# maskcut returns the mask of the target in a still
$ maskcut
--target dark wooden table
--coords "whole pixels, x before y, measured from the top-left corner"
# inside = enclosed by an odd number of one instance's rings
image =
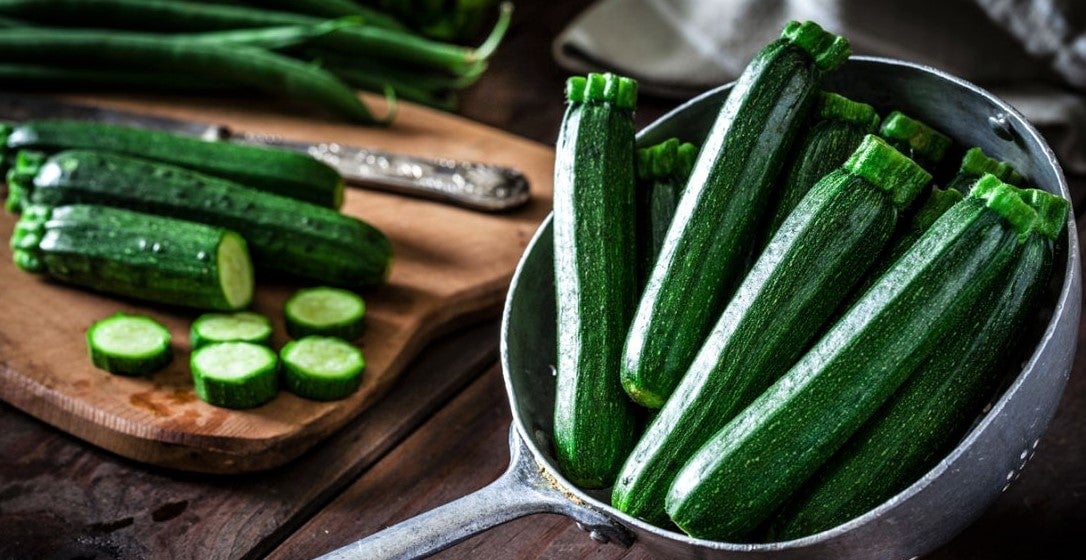
[[[101,558],[290,559],[316,556],[484,486],[504,470],[508,461],[507,435],[511,417],[497,365],[498,321],[496,317],[443,338],[426,349],[383,402],[296,461],[266,473],[231,476],[187,474],[138,464],[92,447],[0,402],[0,558],[97,559]],[[1086,525],[1086,371],[1086,358],[1080,341],[1076,365],[1057,415],[1021,478],[971,527],[929,558],[941,560],[1048,558],[1079,558],[1086,549],[1082,539]],[[463,98],[462,115],[547,144],[553,143],[563,109],[561,93],[565,75],[550,59],[550,41],[581,7],[579,2],[520,2],[508,38],[485,77]],[[650,555],[637,545],[629,549],[595,543],[566,518],[543,514],[515,521],[473,538],[441,554],[438,558],[648,559]],[[638,123],[644,125],[675,105],[675,101],[645,98],[639,104]],[[1074,181],[1076,207],[1086,193],[1086,182]]]

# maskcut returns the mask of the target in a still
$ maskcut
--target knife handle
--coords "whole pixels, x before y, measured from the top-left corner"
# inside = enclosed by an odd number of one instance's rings
[[[246,135],[244,141],[248,143],[260,143],[304,152],[336,169],[348,183],[358,183],[372,188],[451,203],[470,209],[495,212],[513,209],[526,203],[530,197],[528,181],[522,173],[511,168],[487,164],[428,158],[341,145],[337,143],[302,143],[273,138],[262,139],[253,135]]]

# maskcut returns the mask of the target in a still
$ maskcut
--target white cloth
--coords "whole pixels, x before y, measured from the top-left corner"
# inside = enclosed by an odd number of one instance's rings
[[[761,47],[778,36],[787,20],[811,20],[848,38],[854,53],[894,57],[934,66],[986,87],[1019,109],[1045,134],[1069,172],[1086,173],[1086,2],[1077,0],[777,0],[598,0],[582,13],[554,41],[554,57],[569,72],[612,71],[636,78],[643,93],[686,98],[734,79]]]

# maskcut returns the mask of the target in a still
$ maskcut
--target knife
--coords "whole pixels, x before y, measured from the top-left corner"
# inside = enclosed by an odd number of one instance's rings
[[[510,210],[527,202],[530,197],[528,181],[522,173],[512,168],[481,163],[428,158],[328,142],[313,143],[286,139],[280,136],[232,130],[222,125],[182,120],[121,110],[69,103],[46,97],[1,93],[0,98],[0,119],[19,121],[44,118],[87,120],[139,127],[194,136],[210,141],[221,140],[290,150],[305,153],[335,168],[348,184],[439,201],[479,211],[494,212]]]

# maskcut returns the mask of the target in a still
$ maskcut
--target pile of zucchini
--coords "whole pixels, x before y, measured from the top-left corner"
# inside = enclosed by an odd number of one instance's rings
[[[556,149],[553,227],[557,313],[555,452],[564,476],[584,488],[609,488],[615,508],[664,528],[677,528],[695,537],[734,542],[784,541],[829,529],[868,511],[912,483],[944,455],[991,399],[1052,271],[1053,252],[1067,220],[1068,201],[1029,186],[1027,178],[975,148],[967,150],[956,173],[945,171],[956,148],[948,135],[890,106],[882,119],[871,105],[820,89],[823,79],[849,56],[848,42],[810,22],[791,23],[751,61],[732,89],[700,150],[674,139],[657,146],[636,149],[632,122],[637,83],[612,74],[570,78],[567,88],[568,105]]]
[[[486,68],[488,59],[500,43],[511,21],[511,3],[496,6],[498,0],[461,0],[454,2],[386,2],[379,0],[237,1],[137,0],[0,0],[0,83],[7,87],[98,87],[198,92],[251,91],[288,98],[347,120],[362,123],[385,123],[393,116],[378,117],[354,94],[357,87],[450,110],[456,108],[458,91],[474,83]],[[478,47],[465,46],[490,22],[494,27]]]
[[[201,140],[154,131],[78,121],[33,121],[0,128],[0,156],[8,163],[6,209],[20,214],[11,238],[14,262],[19,268],[94,291],[173,306],[231,313],[228,317],[203,316],[193,324],[193,373],[197,393],[210,403],[233,408],[257,406],[275,396],[279,358],[266,347],[272,334],[267,320],[251,313],[232,314],[250,306],[258,277],[281,276],[322,287],[297,293],[286,305],[287,332],[298,340],[284,348],[282,359],[286,385],[299,395],[322,400],[341,398],[353,391],[364,363],[359,350],[344,342],[360,337],[364,304],[355,291],[379,285],[388,277],[392,259],[392,243],[378,228],[338,210],[343,198],[343,180],[335,170],[307,156],[282,150]],[[169,333],[149,319],[120,316],[105,319],[87,332],[92,363],[109,372],[130,375],[148,374],[169,363]]]

